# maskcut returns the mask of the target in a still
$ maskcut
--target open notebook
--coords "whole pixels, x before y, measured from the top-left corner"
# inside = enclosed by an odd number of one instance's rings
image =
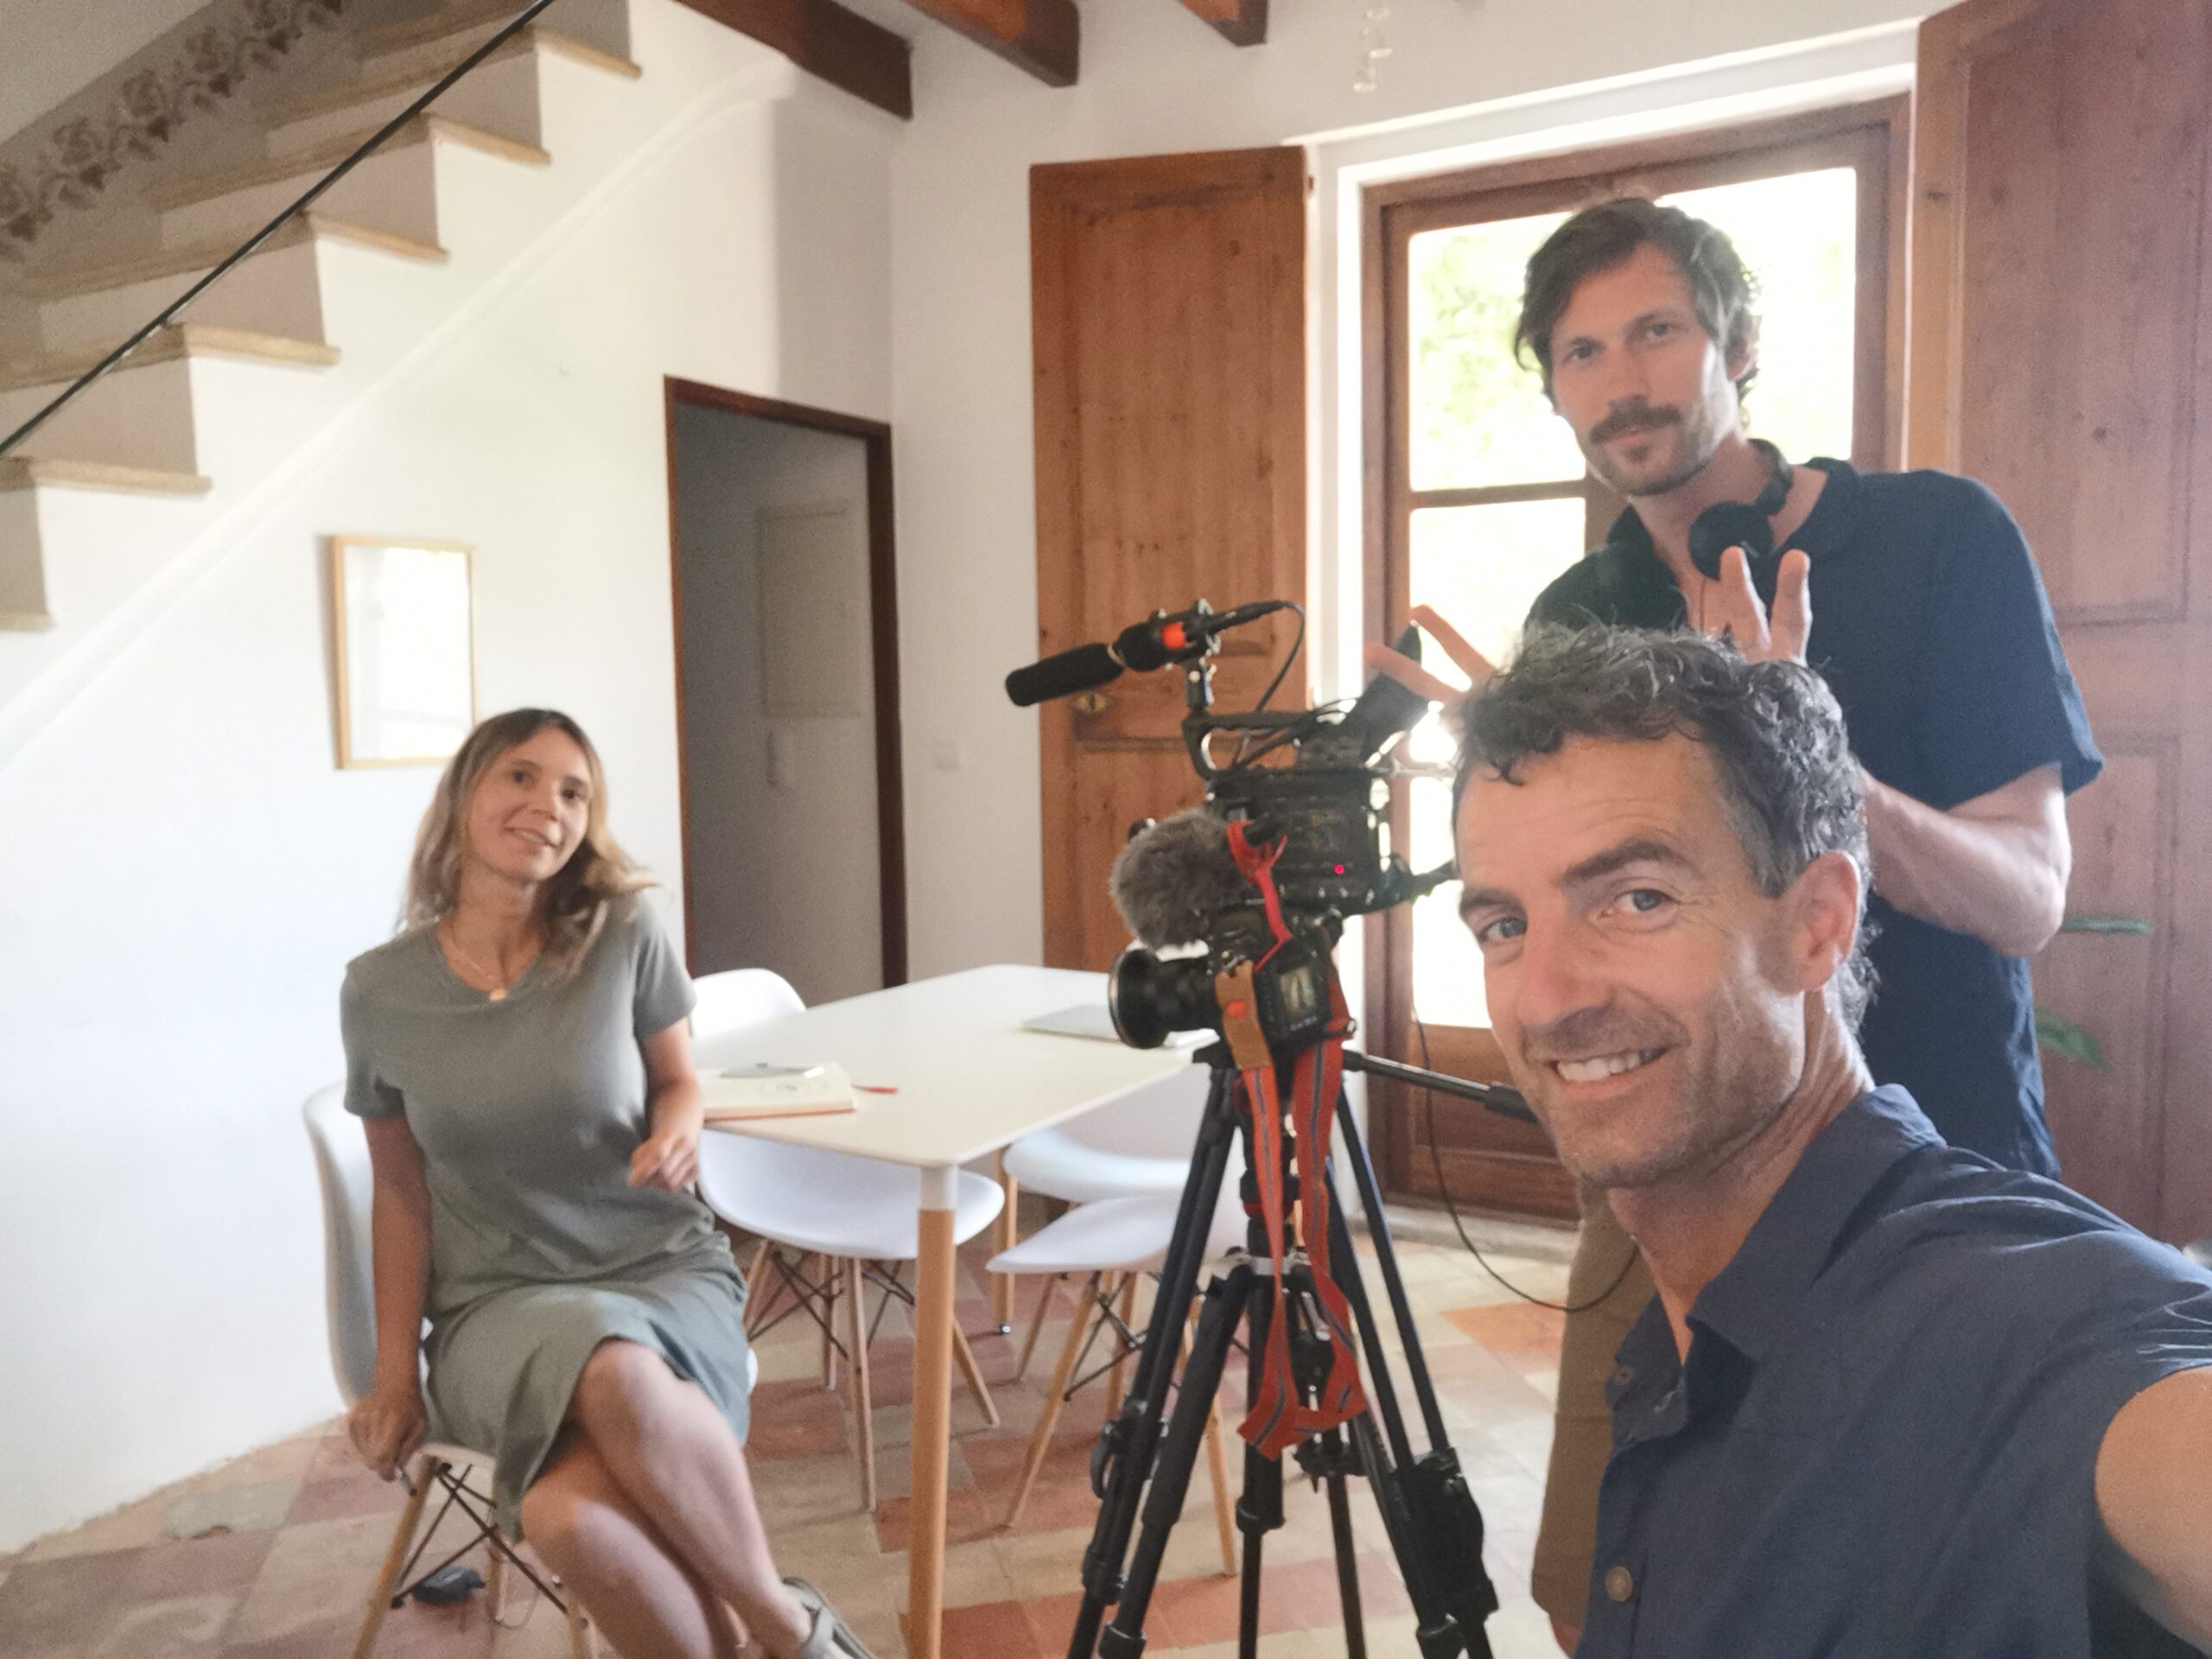
[[[855,1092],[848,1072],[840,1065],[826,1063],[806,1066],[758,1066],[702,1073],[700,1078],[707,1122],[849,1113],[855,1109]]]

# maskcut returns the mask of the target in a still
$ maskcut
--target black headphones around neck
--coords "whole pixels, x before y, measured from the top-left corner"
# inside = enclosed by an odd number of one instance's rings
[[[1771,521],[1783,508],[1794,474],[1793,467],[1774,444],[1763,439],[1751,439],[1752,446],[1768,459],[1771,470],[1767,485],[1752,502],[1722,502],[1703,511],[1691,524],[1687,544],[1694,566],[1710,581],[1719,578],[1722,557],[1731,547],[1745,548],[1755,589],[1767,604],[1772,602],[1779,564]]]

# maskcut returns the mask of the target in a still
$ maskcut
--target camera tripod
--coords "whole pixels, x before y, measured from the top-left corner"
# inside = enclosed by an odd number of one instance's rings
[[[1084,1594],[1067,1659],[1136,1659],[1145,1649],[1144,1623],[1170,1534],[1179,1516],[1208,1418],[1240,1324],[1246,1332],[1251,1397],[1257,1400],[1275,1311],[1274,1262],[1258,1210],[1258,1141],[1230,1045],[1217,1041],[1194,1057],[1212,1070],[1207,1101],[1131,1389],[1093,1449],[1091,1480],[1103,1505],[1083,1562]],[[1482,1562],[1483,1522],[1441,1419],[1370,1166],[1341,1088],[1332,1105],[1341,1153],[1356,1181],[1430,1450],[1414,1453],[1329,1167],[1301,1173],[1326,1186],[1327,1258],[1351,1313],[1366,1363],[1366,1403],[1342,1424],[1301,1438],[1293,1452],[1302,1470],[1326,1489],[1350,1659],[1366,1656],[1346,1476],[1367,1478],[1414,1611],[1422,1659],[1490,1659],[1483,1623],[1499,1604]],[[1290,1218],[1299,1173],[1290,1136],[1280,1136],[1286,1230],[1282,1258],[1291,1369],[1300,1398],[1311,1404],[1338,1357],[1331,1350],[1344,1333],[1325,1316],[1311,1260]],[[1243,1538],[1239,1659],[1255,1659],[1263,1536],[1283,1524],[1283,1463],[1248,1444],[1236,1522]],[[1246,1246],[1207,1286],[1171,1416],[1167,1412],[1179,1338],[1187,1322],[1221,1186],[1240,1136],[1247,1154],[1242,1194],[1250,1216]],[[1344,1066],[1426,1086],[1518,1116],[1526,1111],[1510,1092],[1346,1052]],[[1134,1560],[1128,1550],[1141,1520]]]

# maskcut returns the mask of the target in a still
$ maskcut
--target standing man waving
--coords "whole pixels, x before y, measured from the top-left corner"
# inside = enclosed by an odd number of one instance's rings
[[[1859,1035],[1875,1083],[1902,1084],[1929,1107],[1948,1142],[2034,1174],[2058,1170],[2044,1116],[2026,961],[2059,927],[2071,861],[2063,797],[2095,779],[2102,766],[2025,540],[2001,504],[1980,484],[1942,473],[1865,474],[1832,458],[1796,465],[1745,433],[1742,396],[1758,371],[1758,326],[1748,275],[1726,234],[1680,210],[1629,197],[1572,216],[1531,257],[1516,340],[1597,477],[1630,502],[1606,540],[1538,596],[1529,622],[1725,631],[1749,658],[1797,658],[1822,673],[1840,702],[1862,772],[1872,849],[1875,997]],[[1603,1203],[1587,1205],[1570,1291],[1554,1440],[1532,1589],[1570,1648],[1588,1601],[1598,1483],[1611,1446],[1603,1384],[1621,1338],[1653,1294],[1633,1245]],[[1490,665],[1425,607],[1414,614],[1478,680]],[[1370,647],[1378,664],[1440,698],[1458,690]]]

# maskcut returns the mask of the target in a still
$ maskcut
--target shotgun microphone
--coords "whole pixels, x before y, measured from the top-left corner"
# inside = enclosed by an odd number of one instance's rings
[[[1053,655],[1007,674],[1004,683],[1009,698],[1017,706],[1025,707],[1108,684],[1123,674],[1124,665],[1106,644],[1090,643]]]
[[[1199,657],[1213,648],[1214,635],[1287,607],[1287,601],[1271,599],[1216,613],[1203,599],[1187,611],[1171,614],[1162,612],[1122,630],[1111,644],[1090,643],[1054,654],[1008,674],[1004,684],[1013,703],[1024,707],[1110,683],[1126,671],[1149,671]]]

